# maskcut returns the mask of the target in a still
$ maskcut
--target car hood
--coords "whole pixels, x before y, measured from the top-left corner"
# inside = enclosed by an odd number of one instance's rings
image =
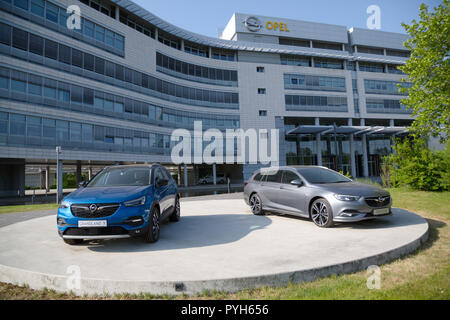
[[[368,196],[386,196],[390,193],[378,187],[371,185],[355,182],[349,182],[347,183],[338,183],[322,184],[318,184],[314,185],[315,187],[327,190],[327,191],[332,192],[336,194],[348,195],[361,196],[367,197]]]
[[[78,189],[70,194],[64,198],[64,201],[68,201],[72,203],[117,203],[135,199],[147,194],[148,189],[152,186],[121,186],[119,187],[90,187],[82,188]]]

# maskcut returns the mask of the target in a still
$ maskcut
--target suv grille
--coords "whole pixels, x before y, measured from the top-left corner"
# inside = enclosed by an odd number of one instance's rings
[[[389,204],[391,198],[389,197],[391,196],[381,196],[379,197],[369,197],[365,198],[366,203],[370,206],[373,207],[383,207]]]
[[[116,226],[112,226],[110,227],[93,227],[75,228],[69,227],[64,233],[64,235],[83,236],[109,235],[116,235],[129,234],[126,230],[121,227]]]
[[[115,213],[119,207],[119,203],[109,203],[105,204],[71,204],[71,210],[72,214],[76,217],[85,218],[95,218],[106,217],[111,215]]]

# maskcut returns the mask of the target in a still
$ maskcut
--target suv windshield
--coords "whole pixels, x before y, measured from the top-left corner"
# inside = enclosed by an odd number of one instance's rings
[[[297,171],[310,183],[314,184],[337,183],[350,182],[353,181],[340,174],[331,170],[322,168],[297,168]]]
[[[94,177],[89,183],[86,187],[104,187],[127,186],[144,186],[150,184],[150,169],[146,167],[119,167],[115,168],[109,168],[104,170]]]

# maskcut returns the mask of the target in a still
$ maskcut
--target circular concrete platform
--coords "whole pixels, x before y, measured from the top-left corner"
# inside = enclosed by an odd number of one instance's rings
[[[281,285],[291,282],[310,281],[321,276],[358,271],[374,264],[378,265],[412,252],[428,237],[428,223],[418,215],[399,209],[393,209],[394,215],[374,220],[350,224],[341,224],[329,229],[322,229],[305,219],[277,215],[253,216],[243,200],[237,199],[222,200],[182,201],[182,219],[177,223],[167,223],[162,226],[160,241],[149,245],[138,239],[126,239],[89,242],[75,246],[66,245],[57,234],[55,216],[40,217],[0,228],[0,281],[16,284],[26,284],[35,289],[49,288],[59,291],[73,291],[78,294],[129,293],[148,292],[154,294],[196,293],[205,290],[232,291],[266,285]],[[81,278],[79,289],[66,286],[76,284],[71,277],[79,269]]]

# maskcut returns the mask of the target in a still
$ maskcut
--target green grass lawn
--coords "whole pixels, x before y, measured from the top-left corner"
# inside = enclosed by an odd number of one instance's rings
[[[308,283],[294,284],[278,287],[265,287],[257,289],[246,290],[235,293],[207,292],[194,296],[183,295],[174,297],[168,296],[157,297],[148,294],[134,295],[125,294],[108,297],[91,296],[87,297],[79,297],[69,294],[63,294],[48,290],[33,290],[29,288],[0,283],[0,299],[152,299],[156,298],[167,299],[446,299],[450,299],[450,192],[431,192],[413,191],[405,189],[390,189],[395,207],[403,208],[417,213],[426,218],[430,226],[429,239],[416,252],[387,264],[381,266],[381,289],[369,290],[366,285],[367,275],[365,271],[342,275],[335,275]]]
[[[26,212],[42,210],[49,210],[56,209],[58,208],[58,204],[37,204],[35,205],[24,205],[4,206],[0,206],[0,214],[12,213],[21,212]]]

